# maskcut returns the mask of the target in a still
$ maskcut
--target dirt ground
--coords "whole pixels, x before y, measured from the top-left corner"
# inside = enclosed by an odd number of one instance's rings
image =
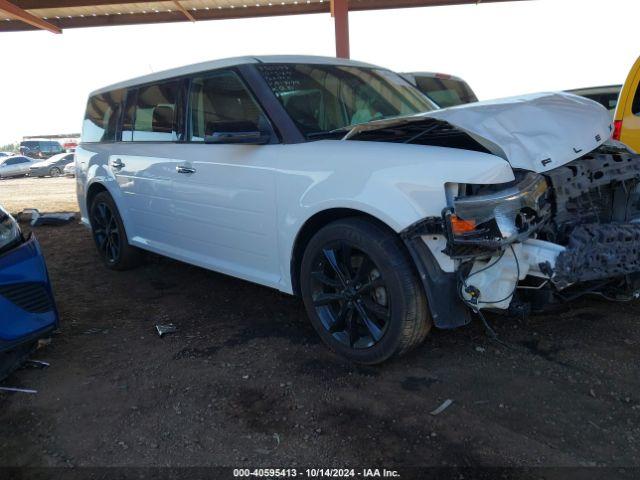
[[[49,178],[51,177],[40,178],[20,177],[0,180],[0,204],[9,212],[16,213],[25,208],[36,208],[42,211],[74,211],[78,209],[75,193],[75,178],[65,177]]]
[[[358,367],[341,360],[322,345],[309,324],[299,300],[259,286],[152,255],[143,267],[123,273],[109,272],[100,264],[87,230],[75,223],[62,227],[35,228],[47,259],[61,317],[61,329],[35,357],[52,363],[48,370],[21,369],[2,384],[38,389],[38,395],[0,394],[0,465],[5,466],[336,466],[423,466],[427,465],[490,466],[640,466],[640,435],[640,305],[584,300],[563,313],[521,320],[494,316],[488,317],[507,347],[489,340],[478,323],[453,331],[434,331],[420,348],[408,355],[378,367]],[[0,182],[0,200],[14,211],[26,207],[48,208],[38,197],[50,188],[56,195],[49,209],[73,200],[62,194],[72,179],[35,179]],[[173,322],[179,332],[159,339],[154,324]],[[437,417],[429,413],[449,398],[454,403]]]

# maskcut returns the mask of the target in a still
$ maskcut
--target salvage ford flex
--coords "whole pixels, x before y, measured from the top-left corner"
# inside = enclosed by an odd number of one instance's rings
[[[146,250],[301,296],[314,328],[329,347],[355,362],[373,364],[406,352],[421,343],[433,325],[445,329],[463,326],[485,309],[523,313],[589,293],[617,299],[633,299],[640,263],[640,159],[620,144],[611,144],[612,127],[609,112],[593,101],[565,93],[544,93],[438,110],[417,90],[394,72],[371,65],[338,59],[282,56],[237,58],[199,64],[141,77],[92,92],[88,101],[81,144],[76,153],[77,191],[83,222],[91,228],[98,251],[107,266],[118,271],[134,266]]]

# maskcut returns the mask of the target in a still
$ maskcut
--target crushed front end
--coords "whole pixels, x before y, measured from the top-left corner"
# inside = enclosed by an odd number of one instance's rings
[[[37,240],[33,235],[25,237],[13,217],[0,207],[0,380],[4,378],[30,354],[38,340],[51,334],[58,324],[58,315],[44,258]]]
[[[637,295],[640,266],[640,156],[617,147],[602,146],[591,153],[560,167],[541,173],[514,169],[515,180],[509,184],[489,185],[447,184],[448,204],[440,218],[428,218],[403,232],[405,240],[420,269],[436,325],[449,329],[469,322],[469,310],[494,309],[521,314],[590,293],[617,300],[631,300]]]

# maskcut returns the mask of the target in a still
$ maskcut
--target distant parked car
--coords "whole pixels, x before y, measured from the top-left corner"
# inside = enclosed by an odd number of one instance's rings
[[[6,157],[13,156],[16,154],[12,152],[8,152],[0,151],[0,158]]]
[[[4,157],[0,157],[0,179],[25,175],[29,172],[29,168],[33,163],[33,159],[25,156],[17,155],[18,156]]]
[[[54,156],[44,161],[37,162],[32,164],[29,169],[29,176],[33,176],[42,177],[47,176],[56,177],[61,175],[65,166],[73,162],[74,158],[74,153],[63,153]]]
[[[58,325],[58,316],[44,259],[37,240],[33,235],[24,237],[18,224],[0,205],[0,380],[7,376],[14,369],[30,354],[39,339],[48,336]]]
[[[64,175],[70,177],[75,177],[76,168],[75,166],[75,162],[71,162],[66,165],[63,170]]]
[[[421,72],[414,72],[401,74],[405,79],[415,86],[433,102],[441,108],[445,108],[470,103],[477,102],[478,98],[468,84],[461,78],[451,75],[439,73]]]
[[[22,155],[26,155],[32,158],[41,159],[46,159],[58,154],[66,152],[65,151],[58,141],[39,140],[29,140],[20,142],[20,152]]]
[[[614,114],[620,92],[622,88],[622,85],[613,85],[611,86],[606,86],[586,88],[567,90],[567,92],[593,100],[599,103],[609,110],[612,116]]]
[[[614,133],[613,138],[624,143],[635,151],[640,152],[640,56],[630,71],[620,95],[614,118]]]

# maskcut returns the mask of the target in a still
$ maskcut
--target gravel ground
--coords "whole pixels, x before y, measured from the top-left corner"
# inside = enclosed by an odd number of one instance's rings
[[[478,323],[453,331],[434,331],[420,348],[408,355],[378,367],[357,367],[339,359],[319,342],[298,299],[256,285],[151,255],[143,266],[129,272],[110,272],[101,266],[87,230],[75,223],[62,227],[36,228],[48,263],[62,321],[58,334],[34,357],[52,362],[47,370],[23,369],[13,374],[3,384],[38,389],[38,395],[0,394],[0,466],[302,466],[424,466],[428,465],[489,466],[640,466],[640,349],[640,305],[581,300],[564,313],[520,319],[489,316],[504,345],[489,340]],[[51,211],[72,201],[61,192],[74,182],[66,179],[30,179],[0,182],[0,203],[8,203],[13,211],[32,206]],[[179,328],[177,333],[159,339],[153,325],[171,322]],[[41,200],[43,185],[54,190],[56,199],[50,204]],[[449,398],[454,403],[437,417],[429,413]],[[6,195],[6,186],[29,185]]]

